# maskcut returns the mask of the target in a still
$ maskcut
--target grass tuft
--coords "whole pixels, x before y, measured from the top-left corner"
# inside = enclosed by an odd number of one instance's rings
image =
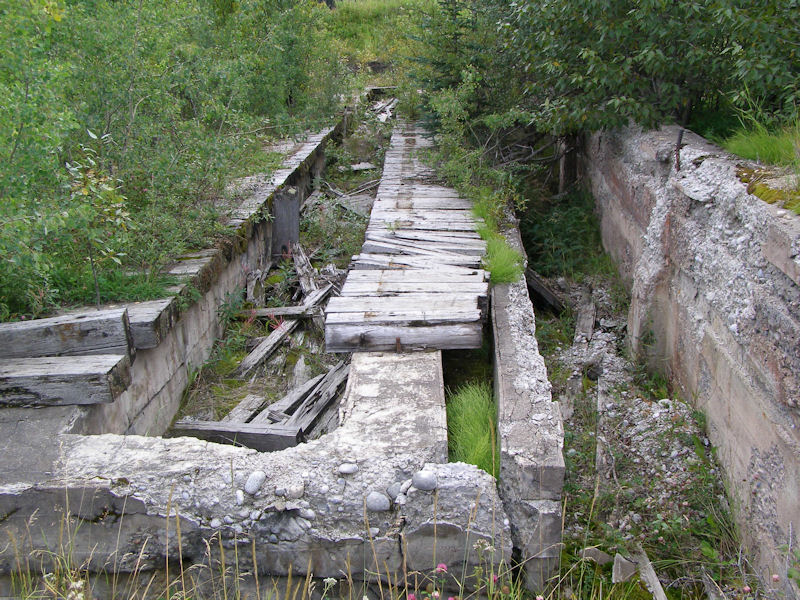
[[[497,234],[489,236],[487,243],[487,254],[484,260],[484,268],[491,273],[491,282],[494,284],[511,283],[517,281],[521,276],[523,272],[523,259],[521,254],[515,249],[510,247],[504,238]]]
[[[487,382],[467,384],[459,388],[448,397],[447,406],[448,438],[450,460],[454,462],[463,462],[475,465],[495,477],[499,474],[499,455],[496,430],[497,416],[497,408],[491,387]]]
[[[737,131],[722,143],[726,150],[743,158],[760,161],[762,163],[793,167],[800,167],[800,121],[776,131],[770,131],[764,125],[752,124],[746,128]]]

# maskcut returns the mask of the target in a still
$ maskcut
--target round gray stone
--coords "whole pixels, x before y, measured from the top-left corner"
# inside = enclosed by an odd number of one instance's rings
[[[264,471],[256,470],[249,475],[244,486],[244,491],[251,496],[256,494],[267,479],[267,475]]]
[[[422,470],[415,473],[412,478],[412,485],[419,490],[428,491],[436,489],[437,485],[437,477],[434,472]]]
[[[387,511],[390,510],[391,505],[391,501],[384,493],[373,491],[367,495],[366,502],[366,506],[368,510],[375,512]]]
[[[287,499],[297,499],[301,498],[304,494],[304,484],[297,484],[288,487],[286,495]]]
[[[356,473],[359,469],[357,464],[353,463],[342,463],[338,469],[339,473],[348,475]]]
[[[387,495],[394,500],[401,492],[401,483],[397,482],[391,484],[387,489]]]
[[[210,524],[211,528],[216,529],[220,528],[222,525],[222,521],[218,518],[216,517],[211,520]]]

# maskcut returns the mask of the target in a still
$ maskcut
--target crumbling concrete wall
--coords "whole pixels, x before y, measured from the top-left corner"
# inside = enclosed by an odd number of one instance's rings
[[[749,193],[737,176],[737,165],[744,163],[694,134],[685,135],[680,153],[682,169],[676,172],[674,154],[677,128],[669,127],[649,133],[634,128],[591,136],[585,148],[585,168],[600,212],[603,242],[630,286],[632,298],[627,329],[633,352],[670,377],[680,394],[706,413],[710,436],[727,475],[734,511],[760,574],[766,577],[776,574],[789,597],[795,592],[786,576],[788,561],[783,546],[797,547],[800,515],[800,329],[800,217],[765,203]]]
[[[12,572],[17,556],[28,556],[32,550],[56,551],[68,545],[75,564],[87,564],[92,572],[132,572],[163,568],[168,550],[176,568],[179,551],[185,566],[203,561],[208,549],[206,542],[219,534],[226,549],[239,545],[239,569],[252,569],[251,543],[254,539],[259,572],[268,575],[306,574],[310,568],[316,577],[340,577],[349,571],[355,579],[370,579],[370,573],[430,572],[441,561],[455,573],[474,573],[476,568],[507,561],[511,553],[510,528],[492,477],[472,465],[447,462],[447,434],[440,352],[401,354],[354,354],[340,428],[318,439],[280,452],[266,453],[187,438],[170,439],[106,434],[97,436],[59,435],[52,440],[53,449],[26,475],[20,474],[14,483],[0,484],[0,530],[14,545],[0,551],[0,574]],[[473,549],[480,540],[495,549],[490,556]],[[180,518],[180,549],[175,527]]]
[[[495,285],[492,290],[492,319],[494,338],[494,376],[495,396],[498,401],[498,430],[500,438],[500,493],[509,516],[517,560],[524,565],[527,589],[536,592],[543,591],[548,581],[558,570],[561,549],[562,509],[562,493],[565,468],[563,457],[564,429],[559,403],[553,401],[544,361],[538,350],[533,309],[524,279],[514,283]],[[504,233],[509,244],[525,255],[518,230],[515,226]]]

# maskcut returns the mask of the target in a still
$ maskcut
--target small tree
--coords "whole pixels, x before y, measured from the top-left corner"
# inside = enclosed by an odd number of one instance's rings
[[[101,301],[98,274],[98,267],[109,260],[121,266],[121,258],[126,254],[117,250],[115,238],[117,234],[128,230],[131,226],[131,218],[125,206],[126,198],[120,193],[119,182],[102,172],[98,162],[98,152],[82,144],[80,162],[66,164],[71,177],[70,188],[70,197],[74,204],[67,213],[67,224],[86,252],[90,265],[95,288],[96,302],[99,307]],[[90,136],[97,141],[97,136],[89,131]]]

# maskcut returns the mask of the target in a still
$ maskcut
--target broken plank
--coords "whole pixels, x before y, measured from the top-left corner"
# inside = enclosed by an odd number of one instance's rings
[[[131,383],[130,361],[127,355],[93,355],[83,356],[20,358],[0,360],[0,406],[10,406],[21,407],[109,403],[118,399]]]
[[[262,319],[273,319],[277,318],[296,319],[308,319],[317,317],[321,315],[321,308],[317,306],[308,307],[304,305],[296,306],[253,309],[240,312],[237,317],[241,319],[257,318]]]
[[[561,314],[565,308],[563,303],[557,295],[534,270],[528,267],[525,272],[525,277],[527,286],[531,293],[533,295],[557,314]]]
[[[0,324],[0,359],[7,358],[111,354],[121,355],[126,353],[133,360],[135,356],[135,349],[128,314],[126,308],[114,308],[33,320]]]
[[[248,376],[252,371],[263,363],[295,329],[300,321],[295,320],[290,321],[285,321],[277,328],[247,356],[244,359],[235,373],[235,377],[243,378]]]
[[[323,379],[312,392],[294,412],[292,416],[286,421],[286,425],[298,427],[303,432],[310,430],[320,415],[337,395],[338,390],[347,380],[350,366],[340,362],[327,373]]]
[[[403,240],[412,241],[439,243],[482,248],[486,248],[486,243],[476,232],[468,236],[458,236],[452,235],[448,232],[438,232],[428,231],[395,229],[384,233],[370,232],[371,235],[388,235],[394,238]]]
[[[299,242],[293,242],[291,245],[292,256],[299,283],[304,296],[308,296],[313,292],[319,289],[318,285],[315,278],[316,273],[302,247]]]
[[[353,257],[353,260],[356,264],[355,268],[358,268],[358,263],[381,265],[385,265],[391,268],[402,268],[405,266],[412,266],[416,268],[430,268],[439,269],[447,265],[474,269],[480,267],[481,261],[479,257],[464,255],[452,255],[438,254],[435,256],[421,256],[391,255],[361,252],[362,253]]]
[[[302,385],[292,390],[279,400],[266,407],[252,419],[251,423],[273,422],[277,422],[278,419],[285,420],[295,411],[297,407],[305,398],[319,383],[324,378],[325,374],[321,374],[306,382]]]
[[[380,351],[409,351],[435,349],[470,349],[482,347],[482,323],[452,325],[409,327],[358,325],[333,325],[326,327],[325,335],[327,352]]]
[[[404,242],[400,240],[392,240],[384,236],[379,236],[369,235],[362,245],[362,253],[371,254],[390,254],[394,255],[401,254],[416,256],[427,256],[433,259],[440,257],[448,257],[452,259],[462,259],[466,254],[446,250],[430,248],[425,244]],[[480,260],[480,254],[475,260]],[[382,238],[376,241],[375,237]]]
[[[246,423],[260,410],[266,401],[266,397],[250,394],[243,399],[230,411],[221,420],[221,422],[235,422]]]
[[[426,311],[420,312],[402,312],[398,311],[381,313],[364,312],[342,313],[330,313],[326,319],[326,326],[344,324],[368,324],[372,325],[389,324],[396,326],[402,326],[413,327],[421,325],[433,325],[467,323],[481,321],[483,317],[482,312],[476,309],[467,311],[442,311],[430,312]]]
[[[170,433],[173,437],[178,436],[190,436],[212,442],[237,445],[252,448],[259,451],[276,451],[295,446],[302,441],[301,433],[297,428],[274,424],[261,424],[180,420],[173,427]]]

